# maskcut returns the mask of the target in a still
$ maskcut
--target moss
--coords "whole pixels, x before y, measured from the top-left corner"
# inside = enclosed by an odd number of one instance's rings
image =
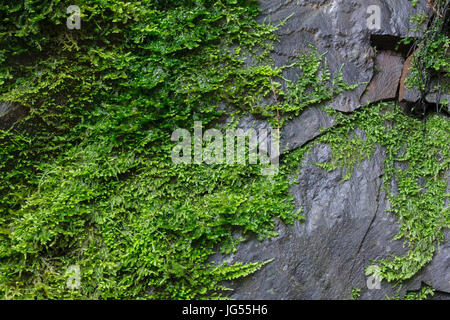
[[[255,19],[259,11],[255,1],[117,1],[75,1],[82,11],[82,30],[68,30],[65,25],[65,6],[57,0],[0,5],[0,28],[0,100],[21,104],[29,110],[28,116],[10,129],[0,132],[0,296],[7,299],[33,298],[126,299],[158,298],[181,299],[220,298],[224,288],[219,284],[224,280],[247,276],[267,262],[216,265],[209,261],[215,251],[232,252],[241,239],[233,237],[234,230],[257,234],[260,239],[274,236],[274,218],[278,217],[287,223],[302,218],[289,191],[292,176],[311,146],[306,146],[283,156],[279,175],[269,178],[260,175],[260,166],[222,165],[174,166],[170,158],[172,130],[191,127],[196,120],[211,128],[226,112],[218,105],[225,104],[236,118],[252,112],[278,126],[312,104],[328,101],[341,91],[353,89],[338,74],[332,80],[323,57],[313,50],[303,55],[292,67],[298,67],[302,78],[289,83],[286,93],[281,90],[281,68],[274,68],[270,59],[277,26],[257,24]],[[401,236],[411,248],[409,256],[382,261],[383,276],[389,280],[407,279],[429,260],[442,237],[442,228],[448,225],[448,211],[441,210],[445,194],[442,174],[448,169],[448,157],[448,121],[434,116],[427,124],[427,136],[422,136],[421,123],[384,104],[371,108],[367,107],[351,116],[334,113],[340,124],[317,141],[333,145],[334,160],[323,168],[330,170],[340,167],[350,168],[372,152],[376,143],[388,149],[385,183],[399,177],[399,194],[390,196],[392,210],[402,221]],[[71,275],[67,271],[72,264],[80,267],[81,287],[72,291],[65,283]],[[347,138],[356,127],[366,131],[367,140]],[[410,162],[410,171],[398,172],[393,164],[396,160]],[[275,94],[277,103],[266,105],[262,102]],[[426,186],[418,185],[419,176],[428,179]],[[406,145],[409,151],[398,157],[398,152]]]
[[[28,116],[9,130],[0,131],[0,209],[2,214],[0,220],[0,292],[3,298],[158,298],[181,299],[221,297],[221,281],[249,275],[265,263],[217,265],[208,261],[217,248],[230,253],[241,239],[232,237],[235,230],[255,233],[262,239],[276,235],[273,229],[275,216],[288,223],[302,218],[289,192],[289,167],[285,167],[279,176],[268,178],[260,175],[260,166],[225,165],[175,166],[171,161],[171,132],[178,128],[191,128],[195,120],[210,128],[225,113],[217,108],[221,102],[238,117],[246,113],[257,113],[269,119],[275,119],[275,106],[259,106],[265,98],[273,93],[282,70],[273,67],[269,57],[275,38],[275,26],[257,24],[255,18],[259,11],[253,1],[148,1],[129,2],[111,1],[77,1],[82,13],[81,30],[68,30],[65,26],[65,6],[55,1],[0,6],[0,14],[6,22],[0,27],[4,35],[0,39],[2,85],[0,89],[0,100],[19,103],[29,109]],[[81,287],[72,291],[65,283],[72,274],[66,272],[73,264],[80,268]],[[301,107],[317,101],[311,93]],[[311,73],[310,84],[318,79],[318,69]],[[321,65],[321,57],[311,54],[317,65]],[[319,98],[323,101],[332,97],[328,95]],[[299,160],[301,153],[290,156]]]

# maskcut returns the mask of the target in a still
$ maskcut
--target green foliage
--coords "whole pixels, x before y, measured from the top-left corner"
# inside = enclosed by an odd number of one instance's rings
[[[255,20],[258,11],[255,1],[237,1],[74,1],[82,10],[82,30],[67,30],[64,3],[49,0],[45,1],[0,5],[1,101],[15,102],[28,108],[29,115],[9,130],[0,130],[0,296],[7,299],[34,298],[160,298],[179,299],[220,297],[221,281],[244,276],[258,270],[264,263],[219,265],[209,262],[210,255],[220,249],[230,253],[241,239],[232,236],[238,230],[244,236],[252,231],[261,238],[274,236],[272,219],[276,216],[289,223],[301,217],[294,207],[286,174],[272,179],[261,176],[259,166],[174,166],[171,161],[171,132],[178,127],[191,129],[195,119],[207,125],[221,116],[219,101],[241,110],[250,110],[271,88],[270,78],[278,77],[279,71],[266,63],[273,42],[275,26],[257,24]],[[79,265],[81,272],[81,290],[68,290],[66,269],[71,265]]]
[[[448,12],[450,1],[430,1],[428,4],[432,6],[433,12],[431,16],[426,13],[419,13],[414,17],[412,17],[411,22],[416,25],[416,29],[423,34],[417,39],[404,39],[405,44],[414,41],[414,53],[411,65],[411,72],[406,82],[407,88],[415,88],[421,91],[423,97],[430,92],[438,92],[442,93],[450,91],[450,62],[449,55],[450,41],[448,25],[448,21],[449,17]],[[432,78],[438,79],[438,83],[433,87]],[[441,103],[445,106],[447,104]]]
[[[333,77],[330,71],[325,57],[326,53],[318,54],[317,49],[310,45],[310,51],[299,55],[298,60],[287,67],[294,67],[298,73],[297,81],[293,82],[285,79],[287,89],[285,93],[279,92],[283,101],[279,104],[272,107],[272,110],[278,109],[283,117],[283,122],[294,117],[299,115],[307,107],[329,101],[343,92],[353,90],[362,84],[360,83],[349,85],[343,78],[342,67]]]
[[[356,300],[360,297],[361,289],[357,288],[352,288],[351,297],[352,300]]]
[[[402,298],[398,292],[394,297],[386,297],[390,300],[416,300],[414,301],[421,300],[426,300],[434,296],[435,291],[434,289],[430,287],[425,285],[419,291],[415,292],[410,292],[406,293]]]

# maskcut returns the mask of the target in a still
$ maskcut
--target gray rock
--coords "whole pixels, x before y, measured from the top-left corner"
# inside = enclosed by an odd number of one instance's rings
[[[276,48],[274,58],[277,66],[287,65],[300,53],[308,49],[311,42],[321,52],[327,52],[326,56],[330,70],[335,74],[343,65],[343,78],[351,84],[362,83],[356,90],[344,93],[332,101],[329,106],[337,110],[345,112],[350,112],[360,107],[361,103],[360,99],[365,90],[367,85],[374,76],[374,64],[375,54],[370,42],[370,35],[388,35],[398,37],[405,37],[419,34],[411,30],[410,17],[419,12],[426,10],[426,1],[419,1],[417,8],[413,8],[409,0],[364,0],[360,1],[336,0],[283,1],[261,0],[260,4],[262,9],[261,21],[269,21],[275,25],[280,23],[290,16],[284,25],[279,28],[280,41]],[[373,29],[367,22],[370,15],[366,10],[372,5],[378,5],[381,11],[381,23],[379,29]],[[284,76],[293,82],[297,76],[293,70],[287,70]]]
[[[447,104],[447,109],[449,113],[450,111],[450,94],[448,93],[441,93],[440,97],[438,93],[431,93],[426,96],[426,98],[427,102],[435,104],[437,103],[441,104],[445,101],[449,102]]]
[[[409,76],[411,72],[410,68],[411,68],[412,61],[413,57],[412,53],[406,60],[404,64],[400,81],[399,98],[399,102],[410,102],[414,103],[418,101],[420,98],[420,92],[417,90],[412,89],[407,87],[407,85],[406,81]]]
[[[8,129],[15,123],[26,115],[27,111],[27,109],[19,105],[10,103],[0,102],[0,129],[4,130]]]
[[[212,261],[247,262],[274,260],[249,277],[228,283],[234,290],[229,296],[234,299],[350,299],[352,288],[361,288],[361,299],[384,299],[397,293],[397,289],[387,282],[382,282],[379,289],[369,289],[364,270],[374,260],[387,258],[391,254],[404,255],[407,251],[402,242],[392,240],[398,232],[398,224],[395,216],[385,212],[390,206],[382,187],[382,177],[384,173],[384,150],[379,146],[374,155],[355,168],[351,180],[342,181],[345,174],[339,170],[328,172],[319,169],[315,164],[329,160],[331,150],[326,144],[313,147],[301,165],[301,174],[297,177],[298,183],[291,188],[297,207],[303,206],[306,222],[295,222],[293,226],[286,226],[278,220],[276,226],[279,237],[261,242],[254,237],[240,244],[236,253],[229,256],[215,255]],[[363,0],[359,1],[339,0],[280,1],[262,0],[260,4],[263,10],[260,20],[268,20],[275,25],[292,15],[279,30],[280,42],[276,47],[274,59],[277,66],[282,66],[292,62],[296,55],[309,48],[309,43],[314,44],[320,52],[325,52],[330,69],[334,74],[344,65],[343,71],[344,79],[350,83],[364,83],[355,90],[341,95],[328,104],[308,108],[302,114],[285,125],[281,135],[282,150],[293,150],[306,144],[319,136],[324,129],[334,126],[335,122],[323,109],[326,105],[342,112],[352,112],[365,103],[395,98],[402,71],[403,58],[395,53],[383,51],[376,57],[370,41],[371,35],[403,37],[418,35],[410,29],[410,18],[418,11],[426,11],[426,0],[419,1],[417,9],[413,9],[409,0]],[[411,280],[404,283],[400,293],[420,289],[425,283],[439,290],[438,299],[447,299],[450,292],[449,283],[450,267],[449,234],[446,230],[446,239],[430,264]],[[381,28],[377,30],[367,28],[367,9],[370,5],[378,5],[381,10]],[[241,120],[239,128],[268,128],[267,122],[249,116]],[[286,70],[284,76],[293,82],[298,75],[292,70]],[[392,189],[397,186],[393,180]]]
[[[395,98],[403,60],[398,54],[382,52],[377,59],[370,40],[371,35],[403,37],[418,35],[418,32],[411,30],[410,17],[417,12],[426,10],[426,1],[420,1],[415,10],[409,0],[373,1],[312,0],[306,1],[292,0],[282,1],[260,0],[262,12],[259,18],[260,22],[269,22],[275,25],[285,22],[278,30],[280,41],[276,45],[273,57],[276,66],[284,66],[295,60],[298,54],[310,49],[310,44],[316,46],[320,52],[326,52],[326,59],[331,72],[335,75],[342,66],[343,78],[351,84],[362,83],[357,89],[350,92],[346,92],[335,98],[332,102],[312,108],[287,124],[282,132],[282,150],[292,150],[303,145],[318,136],[321,128],[328,128],[336,123],[320,108],[327,106],[343,112],[351,112],[367,102]],[[381,11],[381,20],[380,29],[370,29],[367,22],[370,15],[367,10],[370,5],[378,5]],[[292,69],[286,69],[283,76],[294,82],[299,75]],[[377,73],[376,58],[380,72]],[[364,94],[369,83],[368,92]]]
[[[435,289],[441,292],[450,293],[450,231],[446,230],[444,237],[444,241],[438,249],[436,254],[430,264],[415,277],[414,277],[413,281],[418,288],[419,281],[431,286]]]
[[[414,103],[419,101],[421,94],[419,90],[414,88],[407,88],[406,81],[411,72],[410,70],[413,57],[411,54],[406,60],[402,71],[402,75],[400,80],[399,99],[400,102],[407,102]],[[436,92],[435,88],[439,83],[437,79],[431,79],[430,93],[426,95],[425,99],[427,103],[442,104],[445,100],[450,101],[450,93],[446,92]],[[450,103],[447,103],[447,109],[450,113]],[[440,81],[448,81],[448,78],[445,78]]]
[[[364,271],[374,260],[387,258],[391,254],[404,255],[407,250],[400,241],[392,240],[398,231],[398,225],[395,217],[385,212],[389,205],[382,187],[382,176],[384,172],[384,150],[379,147],[371,158],[362,162],[354,171],[351,180],[342,181],[344,174],[339,170],[328,172],[318,169],[315,163],[328,161],[332,150],[327,145],[319,145],[314,147],[304,160],[297,183],[291,189],[297,205],[304,208],[305,222],[296,222],[291,228],[278,221],[276,228],[279,233],[277,238],[260,242],[254,238],[240,244],[236,254],[226,257],[218,255],[213,258],[217,261],[246,262],[274,260],[252,276],[227,284],[234,289],[230,297],[234,299],[350,299],[352,288],[361,288],[361,299],[384,299],[397,293],[397,289],[383,281],[378,288],[369,289]],[[445,241],[432,263],[411,281],[405,283],[400,292],[418,290],[424,282],[445,293],[450,293],[448,280],[450,262],[449,243]]]
[[[295,149],[302,146],[315,138],[321,134],[321,129],[327,129],[335,125],[335,120],[324,111],[319,108],[308,108],[298,117],[289,123],[283,128],[281,136],[281,149],[282,151]]]
[[[425,98],[428,103],[437,104],[442,104],[442,105],[450,114],[450,92],[446,92],[442,90],[439,92],[435,90],[433,90],[438,83],[437,79],[432,79],[431,84],[431,89],[432,87],[431,93],[428,94]],[[447,78],[441,79],[441,81],[450,81],[450,80],[447,76]],[[443,105],[444,101],[448,101],[446,105]]]

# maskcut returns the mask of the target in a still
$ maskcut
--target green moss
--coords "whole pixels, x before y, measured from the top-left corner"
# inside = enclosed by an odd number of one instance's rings
[[[352,288],[351,297],[352,300],[357,300],[360,296],[361,289],[357,288]]]
[[[285,167],[277,177],[261,177],[259,166],[224,165],[176,166],[171,163],[171,132],[178,128],[192,128],[194,121],[199,120],[208,128],[225,113],[218,108],[221,102],[237,116],[246,112],[262,114],[261,100],[271,94],[282,69],[273,68],[269,56],[275,37],[275,26],[257,24],[255,18],[259,11],[254,1],[148,1],[128,2],[112,1],[78,1],[82,14],[82,30],[66,30],[64,4],[54,1],[0,6],[0,13],[5,23],[1,25],[0,51],[2,56],[0,100],[18,103],[30,109],[29,115],[9,130],[0,130],[0,211],[0,293],[3,298],[159,298],[181,299],[221,297],[221,281],[249,275],[265,263],[217,265],[208,260],[218,249],[230,253],[241,239],[233,237],[234,231],[241,231],[244,237],[252,231],[261,239],[277,235],[273,230],[275,216],[290,224],[301,217],[289,192],[289,167]],[[80,266],[81,286],[79,290],[70,290],[66,285],[69,275],[66,271],[72,265]],[[268,106],[264,117],[275,119],[275,109]]]
[[[219,284],[224,280],[245,276],[259,269],[265,262],[217,265],[210,262],[211,255],[219,250],[230,253],[242,239],[234,236],[239,230],[243,238],[252,231],[262,239],[274,236],[274,218],[278,217],[287,223],[302,218],[289,191],[292,176],[312,145],[305,146],[283,156],[279,175],[271,177],[260,176],[260,166],[222,165],[174,166],[169,158],[173,145],[169,137],[176,128],[191,128],[197,119],[211,128],[221,116],[232,114],[236,119],[246,113],[254,113],[279,126],[311,105],[327,101],[343,91],[355,88],[343,81],[341,72],[331,78],[322,56],[313,50],[301,56],[296,65],[301,76],[296,82],[288,82],[288,91],[282,92],[280,83],[283,68],[274,68],[269,57],[274,42],[276,26],[257,24],[255,19],[259,11],[255,1],[116,1],[74,1],[82,10],[82,30],[66,30],[65,4],[54,0],[38,2],[0,5],[0,101],[13,101],[28,108],[29,115],[9,130],[0,131],[0,296],[7,299],[34,298],[126,299],[159,298],[178,299],[219,298],[225,288]],[[448,221],[448,211],[441,211],[445,194],[442,175],[449,163],[435,159],[448,159],[448,121],[436,117],[427,122],[427,136],[423,137],[420,123],[381,103],[348,116],[334,112],[340,126],[327,132],[318,142],[332,144],[335,159],[323,168],[330,170],[343,166],[349,174],[350,168],[373,152],[376,143],[388,149],[385,183],[399,176],[399,194],[390,196],[393,212],[400,217],[403,226],[400,234],[412,248],[408,256],[382,262],[383,276],[391,281],[408,278],[430,259]],[[81,273],[81,288],[72,291],[66,284],[70,265],[79,265]],[[357,127],[366,132],[367,140],[347,137]],[[397,172],[394,161],[410,162],[410,171]],[[279,103],[267,106],[262,103],[275,91]],[[415,182],[420,176],[428,179],[425,187]],[[398,157],[398,152],[406,145],[410,151]]]
[[[386,297],[390,300],[425,300],[429,299],[434,296],[435,292],[435,290],[429,286],[423,286],[419,291],[415,292],[410,292],[406,293],[402,298],[398,292],[394,297]]]

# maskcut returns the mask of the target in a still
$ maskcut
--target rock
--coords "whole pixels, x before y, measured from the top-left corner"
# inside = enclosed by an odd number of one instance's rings
[[[312,163],[328,161],[332,150],[326,145],[315,146],[302,165],[301,174],[298,179],[299,184],[292,187],[292,192],[298,205],[302,204],[306,218],[304,223],[296,222],[293,227],[287,227],[280,222],[277,226],[280,234],[276,239],[259,242],[254,239],[240,245],[236,254],[232,257],[232,261],[262,261],[276,259],[254,275],[231,285],[235,290],[230,298],[237,299],[346,299],[350,297],[352,286],[363,287],[365,280],[363,270],[366,255],[370,260],[380,256],[389,244],[393,253],[402,247],[400,243],[390,243],[396,232],[395,223],[390,222],[384,212],[386,206],[381,188],[384,163],[384,152],[379,148],[372,158],[364,162],[349,181],[342,182],[343,174],[339,171],[327,172],[319,169]],[[380,235],[373,232],[375,226],[383,225]],[[378,236],[382,237],[376,243],[370,241]],[[385,243],[384,238],[390,240]]]
[[[450,92],[435,92],[438,90],[433,90],[438,84],[438,80],[436,79],[432,79],[431,84],[431,93],[428,94],[425,98],[428,103],[435,104],[441,104],[445,111],[445,108],[450,114]],[[445,81],[450,81],[448,77],[443,80],[441,79],[442,83]],[[445,106],[444,104],[445,100],[447,102]]]
[[[310,107],[303,112],[300,116],[289,122],[281,129],[281,153],[294,150],[304,145],[319,136],[323,130],[327,129],[335,125],[335,120],[326,112],[320,108],[316,107]],[[237,127],[245,132],[252,128],[257,131],[263,129],[269,132],[271,127],[267,121],[256,119],[251,115],[242,118]],[[268,148],[272,145],[270,143],[271,135],[269,134]],[[265,141],[259,141],[260,144]]]
[[[410,70],[411,66],[411,62],[413,58],[413,53],[406,60],[404,65],[400,82],[399,97],[399,102],[404,102],[415,103],[419,101],[421,94],[418,89],[411,88],[407,88],[405,81],[409,76],[411,72]],[[426,102],[434,104],[440,104],[447,100],[447,109],[450,113],[450,103],[448,103],[450,100],[450,93],[446,92],[441,92],[439,93],[432,89],[438,84],[437,79],[431,79],[431,83],[430,88],[431,88],[431,92],[427,94],[425,98]]]
[[[450,112],[450,94],[448,93],[441,93],[440,98],[438,98],[438,93],[431,93],[426,96],[426,101],[429,103],[435,104],[439,103],[440,104],[444,102],[445,101],[447,101],[447,104],[446,104],[448,112]]]
[[[290,188],[297,206],[303,206],[306,222],[295,222],[293,226],[287,226],[278,221],[276,225],[279,237],[261,242],[254,237],[240,244],[236,253],[229,256],[217,254],[211,260],[218,262],[250,262],[274,260],[249,277],[226,283],[235,290],[229,296],[234,299],[349,299],[353,288],[361,288],[361,299],[384,299],[399,292],[384,280],[380,285],[380,289],[369,289],[364,271],[374,260],[386,258],[393,254],[404,255],[407,251],[402,242],[392,240],[398,232],[398,224],[395,216],[385,212],[389,204],[382,186],[385,156],[383,148],[379,147],[371,158],[364,161],[356,167],[350,180],[341,181],[346,174],[339,170],[328,172],[320,169],[314,164],[330,160],[331,150],[327,145],[318,145],[313,147],[301,165],[301,174],[297,177],[298,183]],[[327,106],[343,112],[352,112],[365,103],[395,98],[399,82],[405,79],[411,59],[402,66],[404,57],[386,48],[378,48],[379,53],[376,57],[371,42],[371,36],[377,35],[379,39],[395,39],[419,35],[410,29],[410,17],[426,9],[427,0],[420,0],[416,9],[406,0],[363,0],[359,1],[337,0],[279,1],[263,0],[259,2],[262,9],[261,21],[266,20],[276,25],[292,15],[279,30],[280,42],[276,45],[274,57],[276,66],[283,66],[292,62],[297,54],[308,49],[310,43],[314,44],[321,53],[325,51],[330,71],[335,74],[343,66],[343,78],[350,83],[364,83],[352,92],[346,92],[327,104],[311,107],[285,125],[281,136],[282,150],[293,150],[304,145],[319,136],[324,129],[334,126],[336,122],[322,109]],[[439,290],[438,299],[447,299],[450,294],[449,281],[449,233],[447,229],[441,248],[431,263],[412,279],[403,284],[400,294],[413,290],[419,290],[425,283]],[[381,29],[372,30],[367,27],[367,8],[371,5],[378,5],[381,10]],[[250,117],[240,120],[240,128],[268,128],[267,122]],[[403,88],[400,96],[407,101],[417,101],[412,94]],[[284,76],[293,82],[298,75],[293,70],[286,69]]]
[[[389,205],[382,187],[382,176],[384,172],[384,150],[379,147],[371,158],[362,162],[354,171],[351,180],[342,181],[344,174],[339,170],[328,172],[318,169],[314,163],[329,161],[331,150],[327,145],[314,146],[303,162],[297,185],[291,187],[297,206],[303,205],[306,222],[296,222],[291,228],[278,221],[276,227],[279,234],[277,238],[260,242],[254,238],[240,244],[236,253],[225,258],[219,254],[214,257],[215,261],[239,262],[249,262],[274,260],[252,276],[228,283],[234,290],[229,297],[235,299],[350,299],[352,288],[361,288],[361,299],[384,299],[388,296],[393,296],[398,292],[391,285],[383,281],[378,288],[369,289],[364,271],[374,259],[384,259],[393,254],[402,255],[406,253],[401,241],[392,240],[399,230],[396,217],[385,212]],[[449,282],[449,242],[445,241],[432,263],[422,270],[420,274],[404,284],[400,292],[402,294],[412,290],[419,290],[423,282],[445,293],[450,293]]]
[[[26,108],[19,105],[8,103],[0,102],[0,129],[6,130],[10,128],[13,124],[25,116],[27,112]]]
[[[418,1],[417,8],[413,8],[411,2],[407,0],[365,0],[359,1],[335,0],[283,1],[263,0],[259,2],[262,9],[261,22],[265,20],[277,25],[290,17],[279,29],[280,42],[276,45],[274,57],[276,66],[282,66],[288,64],[294,60],[298,54],[308,49],[311,42],[321,52],[327,52],[326,57],[330,70],[335,74],[343,66],[343,79],[352,84],[362,83],[356,90],[344,93],[332,101],[329,106],[339,111],[350,112],[362,106],[360,99],[365,90],[367,85],[374,76],[374,65],[375,53],[371,45],[370,39],[371,35],[387,35],[399,38],[418,35],[419,33],[411,30],[410,17],[417,13],[426,10],[426,0]],[[381,23],[379,29],[370,29],[368,22],[370,15],[366,12],[371,5],[379,6],[381,14]],[[288,79],[294,81],[297,76],[294,70],[287,70],[284,75]]]
[[[366,91],[361,100],[361,104],[371,103],[383,100],[395,99],[396,97],[400,79],[402,73],[404,61],[403,57],[397,53],[389,51],[380,51],[377,55],[375,63],[375,74],[367,88]]]
[[[417,8],[413,8],[408,0],[376,1],[344,1],[340,0],[328,1],[321,0],[299,1],[277,1],[261,0],[260,5],[262,12],[259,18],[260,22],[268,21],[276,25],[281,23],[290,17],[278,30],[280,41],[275,47],[275,52],[273,56],[276,66],[284,66],[295,60],[297,55],[309,49],[311,44],[317,47],[319,52],[326,52],[327,64],[334,75],[342,68],[344,80],[351,84],[362,83],[357,89],[350,92],[346,92],[337,97],[331,102],[323,105],[317,106],[311,112],[306,111],[297,118],[287,123],[282,132],[282,150],[292,150],[303,145],[321,134],[320,128],[328,128],[334,125],[334,121],[325,112],[320,110],[324,107],[330,107],[343,112],[352,112],[368,101],[375,101],[394,98],[396,93],[400,66],[401,58],[398,54],[383,52],[377,59],[371,43],[371,36],[389,36],[392,40],[419,34],[411,30],[410,17],[417,12],[426,10],[426,1],[419,1]],[[369,29],[367,22],[369,15],[366,11],[370,5],[378,5],[381,10],[381,22],[380,29]],[[299,77],[295,70],[286,69],[283,76],[293,82]],[[375,74],[376,68],[374,59],[380,64],[381,73]],[[369,83],[368,92],[362,97]],[[389,85],[383,84],[383,81],[389,81]],[[387,71],[392,67],[391,73]]]
[[[399,96],[399,102],[408,102],[413,103],[417,102],[420,98],[420,92],[417,90],[407,88],[407,86],[406,81],[409,76],[411,72],[411,65],[413,57],[412,53],[406,60],[404,64],[400,81]]]
[[[291,150],[290,151],[302,146],[315,138],[321,133],[321,129],[327,129],[335,125],[334,119],[325,112],[319,108],[308,108],[297,118],[290,122],[283,128],[281,136],[281,151]]]

